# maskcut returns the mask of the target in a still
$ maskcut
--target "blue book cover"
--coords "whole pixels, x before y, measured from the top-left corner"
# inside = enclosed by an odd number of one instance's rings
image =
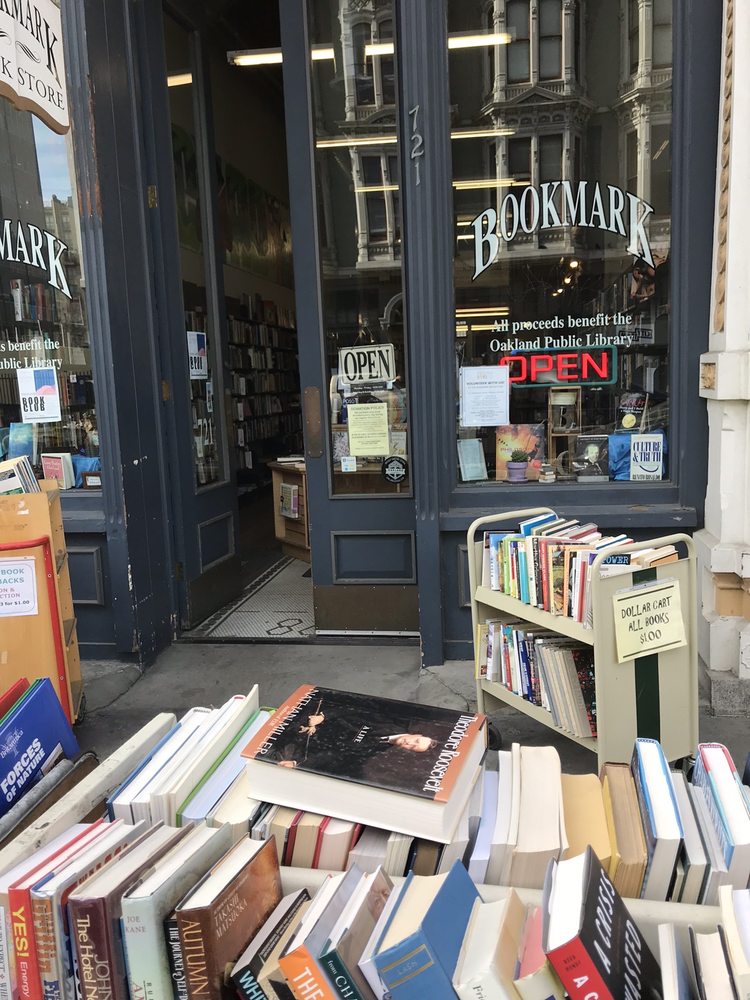
[[[26,456],[33,462],[33,424],[29,423],[12,423],[10,425],[10,429],[8,441],[8,458],[11,459]]]
[[[422,1000],[426,997],[454,996],[452,980],[466,928],[473,905],[479,894],[470,876],[458,859],[445,878],[433,901],[425,913],[417,930],[403,940],[375,956],[375,964],[384,986],[394,1000]],[[405,901],[402,894],[400,905]]]
[[[553,521],[557,520],[557,514],[551,513],[536,515],[533,517],[520,522],[519,526],[521,533],[524,537],[529,536],[533,530]]]
[[[0,816],[5,814],[49,769],[63,757],[73,759],[79,752],[78,744],[50,679],[44,678],[33,684],[26,697],[0,722]]]

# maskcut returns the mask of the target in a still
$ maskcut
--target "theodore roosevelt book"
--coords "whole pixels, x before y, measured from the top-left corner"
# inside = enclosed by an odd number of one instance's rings
[[[477,777],[486,746],[486,716],[305,685],[296,690],[259,731],[244,749],[253,797],[300,810],[319,813],[445,843],[449,842]]]

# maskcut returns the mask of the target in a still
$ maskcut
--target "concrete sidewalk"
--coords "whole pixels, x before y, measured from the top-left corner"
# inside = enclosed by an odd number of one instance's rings
[[[219,705],[233,694],[246,692],[257,682],[262,705],[278,705],[300,684],[309,683],[426,704],[473,710],[476,704],[472,662],[456,661],[420,672],[418,647],[386,645],[173,644],[143,676],[134,665],[105,661],[83,663],[88,715],[76,731],[83,749],[95,750],[102,760],[158,712],[171,711],[180,716],[193,705]],[[555,745],[560,755],[564,770],[573,774],[597,770],[593,753],[508,706],[491,717],[508,748],[513,740],[529,745]],[[704,705],[700,718],[700,738],[705,741],[717,740],[727,745],[741,771],[750,747],[750,726],[746,717],[712,717]]]

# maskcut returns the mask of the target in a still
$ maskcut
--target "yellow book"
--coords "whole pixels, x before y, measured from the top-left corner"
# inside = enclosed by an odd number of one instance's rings
[[[605,871],[609,870],[612,854],[612,850],[605,812],[601,785],[596,775],[587,774],[581,775],[563,774],[561,778],[565,824],[568,842],[566,857],[573,857],[585,852],[586,847],[590,845]]]
[[[609,869],[609,878],[622,897],[639,898],[647,862],[647,851],[634,782],[627,764],[607,763],[601,769],[602,792],[612,846],[612,858]]]
[[[615,824],[610,790],[609,779],[605,769],[603,769],[601,782],[602,784],[602,795],[608,832],[609,834],[611,849],[611,857],[608,872],[608,876],[614,885],[618,867],[622,861],[617,839],[617,834]]]

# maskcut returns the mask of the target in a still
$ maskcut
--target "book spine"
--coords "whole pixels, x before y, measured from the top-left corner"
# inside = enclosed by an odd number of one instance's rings
[[[14,991],[13,986],[15,975],[15,964],[13,959],[12,940],[12,931],[9,910],[7,906],[0,906],[0,1000],[12,1000]]]
[[[413,935],[389,951],[386,965],[376,958],[376,965],[383,984],[393,1000],[422,1000],[426,997],[448,997],[454,992],[452,984],[437,957],[433,955],[425,940]]]
[[[136,901],[124,900],[121,920],[123,948],[129,993],[134,1000],[160,1000],[170,995],[171,986],[163,941],[156,930],[156,921],[148,918],[149,901]]]
[[[316,960],[303,944],[292,952],[279,958],[279,965],[296,1000],[337,1000],[337,995],[333,990]]]
[[[8,899],[12,922],[17,984],[19,1000],[41,1000],[41,988],[39,979],[37,955],[30,895],[29,890],[10,887],[8,894]]]
[[[57,940],[54,923],[53,900],[47,897],[32,897],[32,915],[37,954],[37,965],[43,1000],[61,1000],[63,986],[59,973],[59,966],[57,950]]]
[[[565,945],[548,953],[548,959],[561,981],[571,1000],[583,1000],[587,997],[595,997],[599,1000],[617,1000],[609,990],[590,955],[582,943],[580,937],[576,937]]]
[[[364,1000],[351,975],[335,949],[321,957],[321,963],[328,980],[338,996],[346,1000]]]
[[[80,1000],[99,1000],[103,997],[117,997],[114,970],[114,961],[108,944],[108,919],[105,900],[101,899],[90,900],[73,900],[69,901],[71,929],[70,929],[77,959],[78,980],[80,985]]]
[[[231,977],[232,984],[240,1000],[271,1000],[268,994],[261,986],[249,967],[238,974]]]
[[[164,932],[171,978],[173,1000],[188,1000],[187,978],[185,972],[184,961],[176,916],[172,915],[164,921]]]
[[[220,990],[212,983],[211,964],[211,951],[210,932],[207,926],[208,915],[198,911],[189,913],[177,912],[177,922],[187,984],[188,1000],[220,1000]]]

